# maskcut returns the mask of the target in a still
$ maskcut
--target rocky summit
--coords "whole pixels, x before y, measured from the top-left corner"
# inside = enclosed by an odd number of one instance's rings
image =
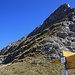
[[[61,54],[62,56],[62,52],[63,50],[68,51],[70,51],[75,52],[75,8],[71,8],[69,4],[64,4],[62,5],[51,14],[43,23],[43,24],[34,29],[31,33],[26,36],[23,37],[19,40],[12,43],[5,47],[0,51],[0,55],[3,55],[5,57],[3,63],[7,63],[14,62],[20,59],[25,58],[28,56],[34,56],[40,53],[41,55],[44,51],[45,53],[45,57],[47,57],[47,56],[51,58],[51,59],[60,58]]]

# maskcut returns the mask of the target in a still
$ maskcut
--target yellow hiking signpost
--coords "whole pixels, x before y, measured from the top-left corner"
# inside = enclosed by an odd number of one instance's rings
[[[62,75],[68,75],[68,71],[66,70],[71,69],[75,69],[75,53],[73,52],[69,52],[63,51],[63,56],[60,58],[54,60],[53,59],[51,63],[53,64],[57,64],[62,63],[64,64],[64,70],[62,71]]]

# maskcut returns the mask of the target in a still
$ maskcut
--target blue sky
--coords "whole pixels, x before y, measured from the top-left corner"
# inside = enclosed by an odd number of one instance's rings
[[[0,0],[0,49],[6,46],[12,42],[13,42],[20,39],[22,37],[28,34],[35,28],[41,24],[42,24],[45,19],[55,10],[62,4],[67,3],[69,3],[71,7],[75,7],[75,0]]]

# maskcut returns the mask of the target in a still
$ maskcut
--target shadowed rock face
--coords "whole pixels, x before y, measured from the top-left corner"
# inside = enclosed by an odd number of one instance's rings
[[[4,63],[8,63],[14,61],[16,59],[20,59],[26,57],[28,54],[29,56],[36,53],[43,52],[43,51],[47,53],[45,54],[51,55],[49,56],[53,59],[54,58],[59,58],[61,55],[61,53],[63,50],[70,51],[74,52],[75,50],[75,8],[72,8],[68,5],[70,4],[64,4],[62,5],[49,16],[43,23],[43,24],[34,29],[31,33],[17,41],[13,43],[12,43],[1,50],[0,53],[2,55],[7,55],[6,60],[5,58]]]
[[[49,16],[43,23],[43,24],[33,30],[28,36],[28,37],[31,36],[35,35],[42,32],[43,30],[49,27],[53,24],[57,22],[61,22],[60,21],[64,19],[62,18],[69,19],[75,21],[75,16],[74,18],[75,10],[75,9],[73,9],[68,5],[70,4],[64,4],[62,5]],[[72,17],[72,15],[73,15],[73,16]]]

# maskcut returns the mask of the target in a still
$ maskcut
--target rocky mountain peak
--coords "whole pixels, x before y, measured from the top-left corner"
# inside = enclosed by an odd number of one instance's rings
[[[43,23],[43,24],[34,29],[32,32],[25,37],[24,37],[17,41],[13,43],[12,43],[1,50],[0,53],[2,55],[7,55],[6,60],[5,58],[4,63],[8,63],[14,61],[16,59],[20,59],[28,56],[35,55],[37,53],[42,52],[46,52],[47,55],[50,55],[51,58],[57,58],[61,56],[61,53],[63,50],[75,52],[75,8],[72,8],[68,5],[70,4],[64,4],[62,5],[49,16]]]
[[[65,9],[71,8],[70,7],[70,5],[66,3],[64,5],[63,3],[60,7],[64,8]]]
[[[43,24],[33,30],[28,36],[29,37],[37,34],[41,32],[45,29],[49,27],[55,23],[58,22],[63,21],[67,20],[65,21],[70,20],[74,20],[75,10],[75,9],[71,8],[70,5],[65,3],[66,4],[61,4],[63,5],[59,6],[59,8],[54,11],[43,23]]]

